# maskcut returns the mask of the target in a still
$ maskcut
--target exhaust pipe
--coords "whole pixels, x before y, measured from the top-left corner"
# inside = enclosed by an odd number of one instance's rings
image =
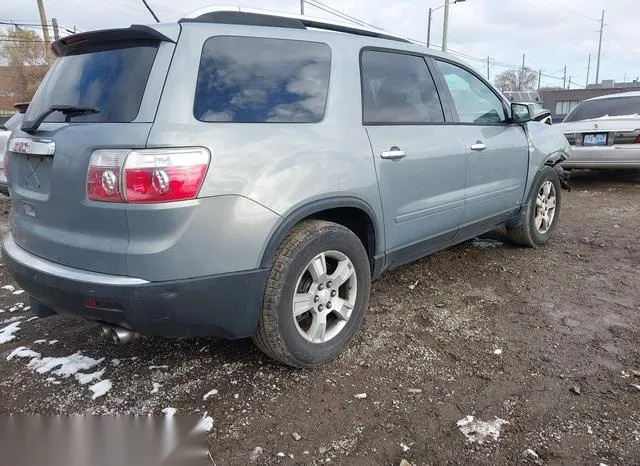
[[[125,344],[130,342],[138,336],[137,333],[122,327],[118,327],[105,325],[101,325],[101,330],[103,337],[107,340],[117,345],[121,344]]]

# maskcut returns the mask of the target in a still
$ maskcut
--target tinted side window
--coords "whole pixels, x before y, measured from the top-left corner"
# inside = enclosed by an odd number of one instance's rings
[[[437,61],[438,66],[443,74],[456,108],[461,123],[494,124],[504,122],[506,118],[502,102],[494,92],[480,79],[465,69],[446,62]]]
[[[416,56],[390,52],[374,51],[364,51],[361,58],[363,97],[364,124],[411,124],[440,123],[444,122],[444,115],[438,94],[432,77],[423,58]]]
[[[194,115],[198,120],[210,122],[276,122],[313,123],[323,119],[328,91],[330,68],[330,50],[327,44],[289,40],[243,37],[219,36],[208,39],[203,47],[195,94]]]

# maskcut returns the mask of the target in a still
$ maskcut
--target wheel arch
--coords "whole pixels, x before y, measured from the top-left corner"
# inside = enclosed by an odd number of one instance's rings
[[[371,266],[372,276],[377,277],[382,271],[384,254],[377,254],[382,244],[381,232],[382,228],[372,207],[365,201],[356,197],[342,196],[311,201],[295,208],[284,216],[281,222],[276,226],[267,243],[262,256],[260,267],[265,268],[270,266],[277,248],[288,233],[294,226],[307,219],[320,219],[335,222],[349,229],[360,238],[367,252]]]

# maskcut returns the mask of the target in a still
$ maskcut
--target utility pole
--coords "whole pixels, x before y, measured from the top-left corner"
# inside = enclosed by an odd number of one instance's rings
[[[626,83],[627,73],[625,72],[623,80],[623,83]]]
[[[538,84],[537,89],[539,92],[541,85],[541,79],[542,73],[542,69],[540,69],[538,75]]]
[[[48,26],[46,18],[43,0],[37,0],[37,3],[39,11],[40,18],[44,36],[45,44],[48,48],[50,42],[50,38],[49,33]]]
[[[589,53],[587,71],[587,76],[586,81],[585,88],[587,87],[589,83],[590,73],[591,54],[592,53]]]
[[[428,18],[427,37],[427,47],[430,47],[431,26],[432,22],[432,8],[429,8],[428,13]]]
[[[56,18],[52,18],[52,25],[54,37],[54,39],[56,42],[59,38],[59,32],[58,23]]]
[[[571,89],[572,76],[569,76],[568,87],[568,89]]]
[[[303,15],[304,15],[304,5],[305,1],[304,0],[300,0],[300,14]]]
[[[490,81],[490,58],[488,55],[487,60],[487,80]]]
[[[567,77],[566,73],[567,69],[566,64],[564,67],[563,84],[563,89],[566,89],[566,79]]]
[[[605,10],[602,11],[601,21],[601,25],[599,33],[599,40],[597,60],[596,73],[595,83],[599,85],[599,75],[601,59],[602,38],[603,34],[603,30],[605,25],[604,22],[604,18]]]
[[[449,11],[449,6],[450,0],[445,0],[444,11],[443,37],[442,46],[442,51],[445,52],[447,51],[447,41],[448,33]]]

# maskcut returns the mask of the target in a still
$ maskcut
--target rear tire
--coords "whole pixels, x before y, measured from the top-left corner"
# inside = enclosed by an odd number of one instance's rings
[[[371,282],[371,271],[368,256],[360,239],[348,229],[338,224],[319,220],[308,220],[291,229],[276,252],[268,279],[257,333],[253,337],[254,343],[271,358],[296,368],[313,368],[334,359],[344,350],[360,327],[368,304]]]
[[[523,210],[519,224],[514,226],[507,225],[507,233],[510,240],[516,244],[527,247],[537,247],[548,243],[557,226],[561,205],[561,185],[557,173],[552,167],[544,166],[538,173],[532,185],[527,203]]]

